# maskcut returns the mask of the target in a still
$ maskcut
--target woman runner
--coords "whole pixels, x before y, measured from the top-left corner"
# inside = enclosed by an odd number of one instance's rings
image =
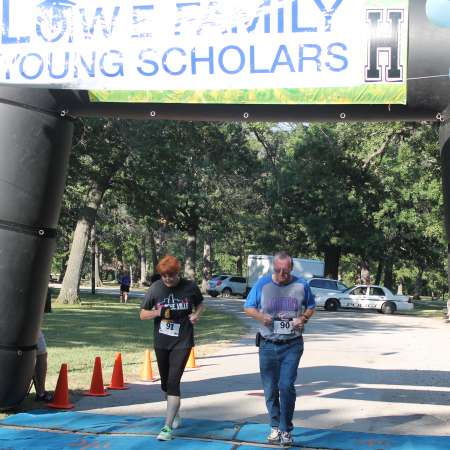
[[[154,346],[161,382],[161,388],[165,395],[167,401],[165,423],[156,439],[166,441],[172,439],[172,429],[180,426],[180,417],[178,412],[180,407],[180,382],[194,342],[194,324],[196,324],[204,308],[202,295],[195,282],[180,277],[180,271],[181,265],[178,259],[169,255],[161,259],[157,266],[157,272],[161,275],[161,279],[152,283],[144,297],[141,307],[140,320],[154,320]]]

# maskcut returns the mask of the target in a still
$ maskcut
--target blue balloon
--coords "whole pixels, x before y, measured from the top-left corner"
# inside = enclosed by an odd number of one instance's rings
[[[439,27],[450,28],[450,0],[427,0],[426,7],[426,13],[428,18],[431,22]]]

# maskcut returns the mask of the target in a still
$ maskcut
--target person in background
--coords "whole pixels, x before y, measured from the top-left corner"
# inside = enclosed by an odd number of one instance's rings
[[[123,271],[120,277],[119,276],[120,290],[120,303],[127,303],[129,290],[130,290],[131,280],[130,275],[126,272]]]
[[[176,257],[168,255],[159,261],[156,270],[161,275],[161,279],[154,281],[147,291],[141,306],[140,320],[154,320],[154,346],[161,382],[161,388],[167,400],[165,424],[157,437],[158,440],[167,441],[172,439],[172,429],[180,426],[180,382],[194,342],[194,327],[204,309],[203,297],[196,283],[180,276],[181,264]]]
[[[52,395],[45,390],[47,370],[47,361],[48,357],[45,336],[40,328],[38,337],[37,350],[35,369],[33,377],[33,381],[36,393],[35,400],[37,401],[50,402],[52,399]],[[51,292],[49,287],[47,291],[44,313],[51,313]]]
[[[292,275],[293,261],[290,255],[285,252],[279,252],[274,255],[273,262],[273,273],[260,278],[248,294],[244,308],[246,314],[260,322],[259,333],[256,340],[259,345],[259,358],[260,372],[267,409],[269,414],[271,430],[267,438],[269,443],[285,446],[294,445],[291,433],[293,429],[293,416],[295,408],[296,396],[295,382],[297,377],[297,371],[304,347],[302,333],[304,326],[315,312],[315,300],[307,281]]]

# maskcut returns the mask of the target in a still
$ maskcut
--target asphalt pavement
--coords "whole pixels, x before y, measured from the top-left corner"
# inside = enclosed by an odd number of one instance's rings
[[[308,323],[305,333],[305,352],[300,364],[296,386],[297,396],[294,424],[303,427],[376,433],[450,436],[450,363],[445,351],[450,347],[449,323],[436,319],[399,315],[385,315],[364,311],[347,311],[331,312],[319,311]],[[267,415],[259,376],[257,349],[254,345],[255,323],[243,314],[243,299],[206,298],[206,305],[210,308],[225,309],[241,317],[247,325],[248,332],[244,337],[213,355],[196,359],[198,368],[186,370],[182,382],[182,415],[194,419],[244,421],[267,423]],[[165,405],[158,383],[132,383],[127,391],[115,391],[111,396],[98,398],[84,397],[76,403],[76,410],[95,413],[147,417],[160,417],[164,415]]]

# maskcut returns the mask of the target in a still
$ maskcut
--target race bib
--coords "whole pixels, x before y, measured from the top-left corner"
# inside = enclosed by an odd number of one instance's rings
[[[159,329],[159,333],[164,334],[170,336],[178,337],[179,336],[180,328],[180,324],[172,321],[166,320],[161,320]]]
[[[287,335],[288,334],[293,334],[294,332],[293,323],[292,319],[287,319],[283,320],[274,320],[274,333],[279,334]]]

